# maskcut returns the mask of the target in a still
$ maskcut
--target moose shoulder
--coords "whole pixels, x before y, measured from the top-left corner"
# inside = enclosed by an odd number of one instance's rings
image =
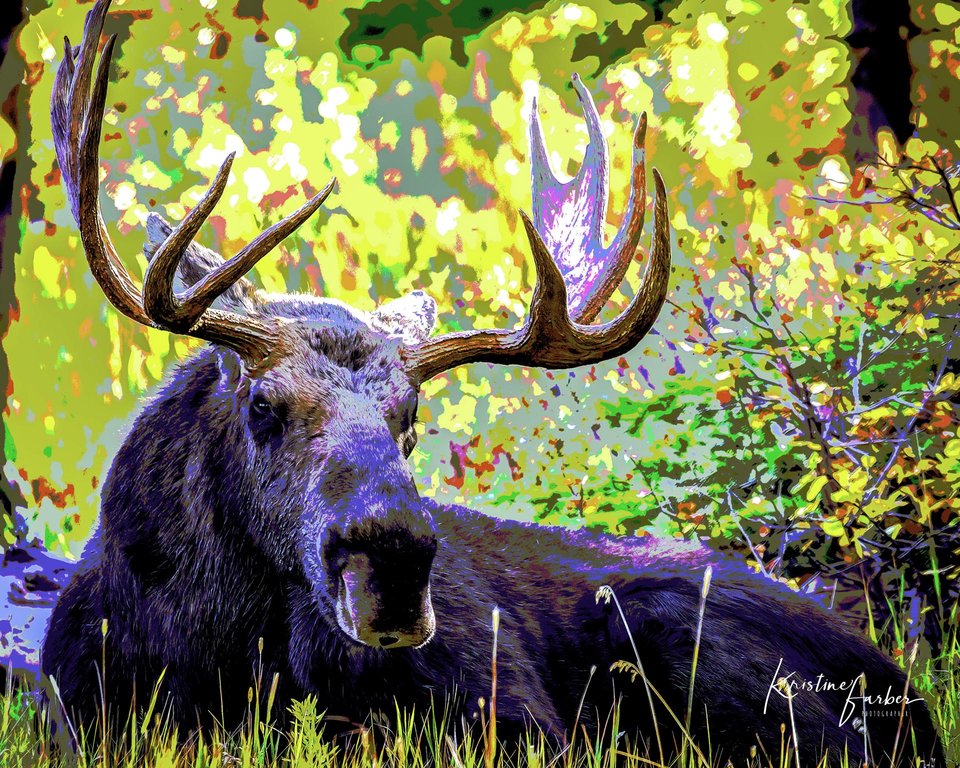
[[[394,712],[394,701],[418,708],[452,695],[454,710],[468,721],[490,689],[490,616],[500,606],[498,716],[513,732],[535,725],[562,739],[582,711],[593,729],[616,702],[621,708],[621,727],[651,744],[655,732],[671,750],[681,743],[675,714],[685,712],[704,566],[713,565],[714,580],[704,618],[691,729],[717,756],[738,758],[757,744],[773,750],[792,709],[800,751],[806,756],[879,760],[894,749],[899,699],[886,720],[850,717],[848,709],[865,692],[911,694],[904,711],[916,739],[901,741],[901,755],[940,758],[940,747],[926,707],[909,688],[901,670],[859,635],[815,604],[697,546],[653,540],[634,541],[492,519],[465,508],[439,506],[420,498],[406,459],[414,447],[419,384],[457,365],[479,361],[556,368],[599,362],[632,349],[652,326],[666,295],[670,263],[666,192],[655,171],[655,233],[640,287],[625,313],[605,326],[590,324],[621,281],[639,245],[645,204],[644,119],[637,124],[631,194],[621,229],[608,247],[601,240],[607,197],[607,151],[592,98],[574,77],[591,141],[576,179],[562,184],[550,171],[535,108],[532,114],[533,219],[522,218],[538,274],[528,317],[521,328],[433,336],[435,305],[418,291],[367,313],[324,298],[260,293],[242,275],[322,205],[333,184],[227,261],[191,241],[227,186],[229,157],[206,195],[175,229],[155,215],[148,220],[148,271],[141,289],[123,266],[98,209],[98,147],[114,38],[110,38],[93,73],[109,0],[99,0],[89,14],[81,46],[66,48],[53,91],[52,120],[61,174],[92,272],[114,307],[140,323],[212,342],[175,371],[143,410],[117,454],[103,490],[100,527],[53,614],[43,650],[42,670],[57,681],[58,702],[77,723],[94,723],[106,699],[108,715],[122,720],[131,707],[147,701],[161,675],[163,704],[185,730],[215,718],[231,726],[243,720],[254,670],[277,682],[275,712],[285,712],[293,700],[313,694],[326,712],[362,723],[372,711]],[[607,671],[618,660],[637,660],[647,684]],[[780,677],[797,686],[791,702],[776,687]],[[610,586],[619,603],[596,600],[597,589]],[[810,691],[804,682],[828,681]]]

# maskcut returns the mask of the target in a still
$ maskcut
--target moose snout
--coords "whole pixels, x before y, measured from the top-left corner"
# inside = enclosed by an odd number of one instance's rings
[[[395,567],[401,564],[380,561],[365,554],[357,553],[349,556],[340,576],[336,601],[336,617],[341,630],[355,641],[376,648],[391,649],[422,646],[434,636],[436,621],[431,599],[429,577],[414,569]]]
[[[379,474],[357,466],[350,476],[357,480],[322,530],[316,545],[321,556],[325,600],[333,599],[336,620],[341,630],[354,641],[377,648],[389,649],[420,646],[429,641],[434,634],[436,623],[430,592],[430,572],[437,549],[437,541],[431,517],[421,503],[411,478],[406,474],[381,468]],[[374,439],[367,433],[365,445],[369,446]]]

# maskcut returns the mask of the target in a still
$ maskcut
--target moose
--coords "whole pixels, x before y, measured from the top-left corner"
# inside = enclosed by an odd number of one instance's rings
[[[649,332],[667,295],[671,256],[665,185],[654,170],[654,236],[639,288],[623,314],[605,325],[592,323],[627,271],[639,246],[646,202],[645,117],[635,127],[631,189],[623,224],[608,246],[602,240],[608,193],[608,153],[595,105],[584,83],[573,77],[590,138],[583,164],[573,181],[559,181],[550,168],[535,104],[530,121],[533,216],[520,215],[537,270],[527,319],[515,330],[470,330],[433,336],[437,306],[418,290],[367,312],[316,296],[266,294],[243,275],[322,206],[334,182],[227,260],[192,241],[226,188],[233,157],[227,157],[205,195],[175,228],[153,213],[147,222],[149,264],[141,288],[122,263],[99,207],[99,145],[115,36],[108,37],[95,67],[110,0],[98,0],[88,15],[80,47],[66,43],[51,99],[54,139],[61,175],[91,271],[114,308],[137,323],[210,342],[178,368],[135,420],[113,462],[103,490],[100,524],[52,615],[42,651],[42,671],[57,684],[50,704],[79,725],[125,715],[148,700],[156,685],[164,709],[184,732],[214,721],[233,727],[243,721],[254,671],[276,681],[275,713],[312,694],[325,712],[356,724],[398,705],[420,711],[448,695],[461,727],[473,727],[480,698],[491,695],[491,615],[499,606],[497,700],[501,735],[537,728],[561,742],[580,714],[596,733],[615,704],[628,736],[651,746],[654,732],[673,750],[685,738],[678,729],[693,684],[690,733],[723,761],[780,745],[783,723],[803,758],[863,761],[943,759],[929,712],[901,669],[853,629],[809,599],[697,545],[648,538],[637,540],[498,519],[421,498],[406,460],[415,446],[418,393],[423,382],[456,366],[477,362],[559,369],[598,363],[627,353]],[[699,633],[697,614],[706,567],[714,574]],[[636,661],[642,681],[610,670],[620,660]],[[699,670],[692,676],[693,648],[699,648]]]

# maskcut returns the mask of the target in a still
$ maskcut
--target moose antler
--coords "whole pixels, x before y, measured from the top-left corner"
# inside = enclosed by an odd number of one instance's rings
[[[60,169],[90,268],[110,302],[127,317],[149,326],[217,343],[235,350],[251,368],[263,362],[282,338],[282,326],[277,319],[260,319],[210,307],[216,299],[316,211],[334,188],[335,179],[301,208],[263,232],[235,256],[180,295],[173,291],[173,281],[180,258],[225,191],[234,155],[230,154],[220,167],[215,180],[198,204],[158,248],[146,272],[142,293],[120,259],[106,229],[99,206],[99,147],[109,72],[116,36],[110,36],[104,46],[90,93],[93,68],[110,0],[99,0],[87,15],[81,45],[75,49],[66,38],[64,56],[56,75],[51,104],[54,141]]]
[[[589,326],[622,280],[638,246],[643,224],[646,192],[644,147],[647,116],[642,115],[635,129],[631,191],[623,224],[609,247],[601,242],[608,195],[608,152],[593,99],[575,74],[572,79],[583,109],[590,141],[578,175],[569,182],[560,182],[550,169],[534,100],[529,135],[531,151],[534,221],[521,211],[522,220],[533,255],[537,280],[526,321],[516,330],[478,330],[450,333],[404,349],[410,378],[420,383],[457,365],[473,362],[516,364],[559,369],[599,362],[620,355],[633,347],[648,333],[666,297],[670,267],[670,238],[665,189],[658,171],[653,171],[656,193],[653,247],[640,286],[626,311],[608,324]]]

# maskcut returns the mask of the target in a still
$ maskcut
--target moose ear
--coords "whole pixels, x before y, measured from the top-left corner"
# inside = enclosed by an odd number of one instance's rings
[[[220,378],[220,384],[224,392],[235,392],[243,379],[246,369],[240,357],[234,350],[220,346],[216,346],[216,357]]]
[[[217,253],[192,241],[180,261],[178,268],[178,275],[184,287],[190,287],[216,268],[224,264],[224,258]],[[249,313],[255,312],[259,302],[255,286],[247,278],[240,278],[227,289],[212,306],[237,310]],[[144,251],[147,260],[151,261],[160,246],[173,230],[173,226],[157,213],[149,213],[146,221],[147,239]]]
[[[372,315],[374,325],[382,330],[402,336],[406,343],[418,343],[428,338],[434,329],[437,312],[436,302],[423,291],[417,290],[389,302],[376,309]]]

